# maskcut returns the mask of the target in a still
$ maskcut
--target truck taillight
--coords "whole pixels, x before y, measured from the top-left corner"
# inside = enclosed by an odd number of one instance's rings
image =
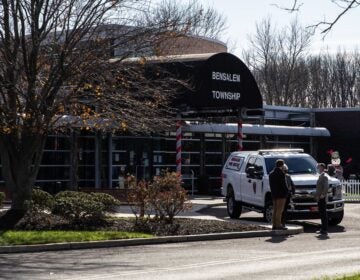
[[[226,179],[226,174],[222,173],[221,176],[221,186],[223,185],[223,181],[225,177]]]

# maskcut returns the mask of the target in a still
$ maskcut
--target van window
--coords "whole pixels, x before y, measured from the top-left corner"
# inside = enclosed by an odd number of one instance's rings
[[[246,170],[245,168],[246,171],[249,167],[256,165],[255,164],[256,157],[250,157],[246,166]]]
[[[257,172],[263,172],[263,167],[262,160],[259,158],[257,158],[254,165],[256,173]]]
[[[290,174],[303,174],[316,173],[316,162],[311,156],[303,157],[283,157],[279,156],[279,157],[266,158],[265,160],[266,168],[268,173],[272,171],[274,169],[276,160],[280,158],[284,160],[289,169],[288,172]]]
[[[228,161],[225,167],[227,169],[229,169],[239,171],[244,161],[244,157],[236,156],[232,156]]]

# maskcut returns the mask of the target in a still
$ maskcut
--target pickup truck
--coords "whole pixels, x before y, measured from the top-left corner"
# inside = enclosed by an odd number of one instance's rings
[[[302,149],[272,149],[270,150],[246,151],[233,152],[228,158],[222,170],[222,186],[221,190],[227,204],[227,212],[231,218],[239,218],[243,208],[263,213],[264,218],[267,222],[271,222],[273,209],[271,193],[269,183],[269,174],[273,169],[277,159],[283,159],[289,168],[288,173],[291,177],[295,186],[295,192],[287,210],[287,218],[319,218],[317,203],[314,197],[316,189],[316,183],[319,175],[316,171],[317,162],[308,154],[304,153]],[[344,200],[342,194],[342,187],[340,181],[334,177],[329,177],[329,185],[327,209],[330,225],[336,225],[342,222],[344,212]]]

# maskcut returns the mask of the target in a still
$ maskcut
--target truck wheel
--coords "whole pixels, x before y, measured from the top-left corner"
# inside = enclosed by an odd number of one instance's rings
[[[242,209],[242,207],[241,202],[236,201],[235,198],[233,190],[231,189],[229,192],[227,199],[227,211],[230,218],[236,219],[240,217]]]
[[[329,215],[329,222],[328,220],[329,225],[334,226],[335,226],[341,223],[342,220],[344,215],[344,210],[340,211],[342,212],[338,212],[331,215]]]
[[[273,204],[271,200],[267,200],[265,204],[265,208],[263,213],[264,217],[264,220],[269,223],[271,224],[272,222],[273,208]]]

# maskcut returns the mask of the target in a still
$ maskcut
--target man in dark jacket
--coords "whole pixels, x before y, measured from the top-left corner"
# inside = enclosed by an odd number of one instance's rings
[[[278,159],[276,162],[274,170],[271,171],[269,175],[269,181],[273,202],[273,206],[272,225],[273,230],[284,229],[288,228],[281,226],[281,219],[284,208],[288,194],[288,190],[287,186],[284,172],[281,170],[284,164],[284,160]]]

